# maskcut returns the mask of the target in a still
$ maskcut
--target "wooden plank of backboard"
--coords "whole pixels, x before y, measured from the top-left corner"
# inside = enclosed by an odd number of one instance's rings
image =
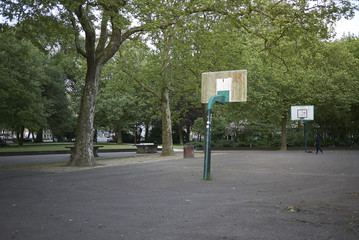
[[[235,70],[231,71],[209,72],[202,73],[201,103],[208,103],[209,99],[213,96],[217,95],[217,88],[216,83],[217,85],[217,79],[221,79],[232,78],[232,87],[230,96],[231,96],[229,102],[242,102],[247,100],[247,70]]]

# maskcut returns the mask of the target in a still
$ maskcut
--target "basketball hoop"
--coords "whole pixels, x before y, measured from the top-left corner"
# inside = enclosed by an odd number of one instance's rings
[[[213,72],[202,73],[202,77],[201,100],[202,103],[207,103],[207,116],[206,137],[205,144],[204,163],[203,180],[211,180],[210,174],[211,150],[211,138],[212,112],[213,106],[215,102],[222,104],[229,102],[240,102],[247,101],[247,70],[237,70],[233,71]]]
[[[304,129],[305,152],[309,152],[307,150],[307,121],[310,120],[314,120],[314,106],[312,105],[306,105],[304,106],[291,106],[291,120],[294,121],[299,121],[300,125],[300,127],[303,127]]]

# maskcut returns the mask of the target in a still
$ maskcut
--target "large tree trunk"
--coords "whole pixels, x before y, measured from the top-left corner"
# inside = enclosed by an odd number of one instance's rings
[[[117,142],[118,144],[122,144],[123,143],[122,138],[122,123],[121,121],[118,125],[117,138]]]
[[[169,90],[166,88],[164,88],[161,93],[162,97],[161,101],[162,113],[162,156],[166,156],[173,155],[173,146],[172,135],[171,114],[170,107],[169,94]]]
[[[183,145],[184,143],[183,138],[182,125],[180,124],[178,125],[179,137],[179,141],[180,145]]]
[[[287,149],[287,127],[286,129],[287,121],[287,114],[284,114],[282,117],[282,124],[281,122],[282,128],[281,145],[281,149],[282,151],[286,151]]]
[[[74,166],[95,166],[95,160],[93,154],[93,127],[95,104],[97,96],[100,77],[103,66],[113,57],[125,40],[129,39],[134,34],[145,30],[139,27],[134,27],[124,31],[120,27],[118,23],[121,15],[112,18],[112,14],[116,12],[126,5],[126,1],[113,7],[105,4],[100,6],[107,6],[110,11],[102,11],[102,18],[100,28],[95,27],[95,23],[98,23],[99,19],[93,19],[93,15],[89,11],[87,3],[79,3],[72,6],[76,6],[73,13],[77,16],[78,23],[81,25],[82,29],[85,33],[85,49],[80,44],[80,31],[74,17],[72,23],[75,31],[79,30],[75,38],[75,43],[78,53],[85,57],[87,61],[87,69],[85,85],[81,100],[80,111],[77,123],[76,133],[75,148],[70,160],[69,165]],[[108,31],[109,24],[113,27],[110,35]],[[98,29],[100,34],[97,34]]]
[[[147,123],[145,123],[145,142],[149,141],[148,140],[149,134],[149,124]]]
[[[96,164],[95,159],[93,153],[93,126],[94,118],[95,106],[98,90],[98,86],[100,78],[101,71],[103,66],[92,61],[88,59],[87,64],[87,70],[85,86],[83,92],[81,101],[79,117],[78,117],[75,140],[75,147],[70,160],[69,165],[72,166],[79,166],[83,167],[88,166],[95,166]]]
[[[41,129],[37,132],[36,137],[36,142],[39,143],[43,142],[43,129]]]
[[[17,133],[17,138],[18,144],[19,146],[23,146],[24,133],[25,127],[23,126],[24,127],[20,127],[20,131],[21,132]]]

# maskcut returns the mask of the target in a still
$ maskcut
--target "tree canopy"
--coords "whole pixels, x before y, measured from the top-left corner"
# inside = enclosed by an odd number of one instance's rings
[[[66,77],[62,66],[63,62],[59,56],[52,56],[51,58],[35,46],[29,41],[18,36],[15,30],[11,30],[2,32],[0,39],[0,59],[1,57],[0,69],[3,74],[0,77],[1,104],[0,111],[0,118],[1,126],[16,131],[19,135],[19,143],[22,144],[22,134],[25,127],[34,132],[44,128],[48,128],[53,130],[55,135],[60,136],[64,129],[71,131],[68,120],[71,115],[68,100],[66,96],[65,81]]]
[[[152,75],[152,80],[159,80],[155,83],[165,86],[160,90],[163,108],[162,117],[165,138],[166,153],[170,154],[172,145],[169,91],[172,80],[182,71],[188,80],[191,74],[198,85],[199,72],[217,70],[218,66],[225,68],[239,66],[233,63],[239,58],[230,58],[231,54],[225,55],[215,52],[221,49],[229,50],[219,40],[212,44],[210,38],[201,38],[200,33],[212,37],[214,32],[223,33],[227,42],[237,51],[244,45],[255,48],[258,58],[251,63],[267,68],[258,75],[262,80],[255,79],[256,83],[254,90],[261,90],[272,99],[271,108],[282,115],[282,127],[286,122],[284,108],[300,97],[295,95],[302,92],[302,88],[310,85],[297,83],[309,79],[301,77],[306,67],[297,68],[297,59],[301,59],[300,48],[310,43],[324,40],[331,36],[331,25],[342,17],[351,17],[354,12],[353,4],[348,0],[339,1],[327,0],[313,2],[309,1],[250,1],[209,1],[205,0],[187,1],[172,0],[168,1],[146,1],[140,0],[126,1],[102,0],[84,1],[80,0],[72,1],[65,0],[51,1],[1,1],[0,6],[0,14],[16,25],[19,30],[29,31],[28,37],[36,44],[45,48],[61,47],[65,49],[75,45],[77,51],[86,61],[86,71],[76,131],[75,150],[69,164],[76,166],[92,166],[96,164],[92,152],[95,107],[103,68],[119,51],[125,47],[125,43],[132,40],[148,41],[144,34],[151,37],[158,68],[157,75]],[[261,95],[257,94],[258,99],[265,99]],[[72,37],[74,44],[68,44]],[[243,62],[243,66],[253,67]],[[184,70],[176,66],[186,66]],[[265,85],[270,89],[264,89]]]

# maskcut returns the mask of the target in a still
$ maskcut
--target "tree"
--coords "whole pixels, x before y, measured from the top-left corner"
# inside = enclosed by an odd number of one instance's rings
[[[167,3],[148,4],[146,1],[132,1],[134,2],[108,0],[106,1],[92,1],[86,2],[78,0],[72,1],[61,0],[59,1],[39,1],[29,3],[25,1],[13,2],[9,1],[1,3],[2,15],[8,17],[11,21],[14,16],[19,16],[21,20],[20,24],[27,23],[39,30],[39,25],[62,26],[61,30],[67,30],[65,34],[72,33],[74,36],[77,51],[86,59],[87,65],[87,70],[78,119],[76,133],[75,148],[69,163],[72,166],[95,166],[95,160],[93,154],[93,129],[95,106],[101,73],[104,66],[114,55],[125,41],[137,34],[153,28],[164,28],[173,24],[179,13],[175,10],[185,7],[180,3],[174,3],[174,5]],[[140,26],[131,27],[131,21],[135,16]],[[80,35],[82,31],[85,36],[85,44],[81,46]],[[50,35],[54,35],[55,30],[51,27]],[[98,37],[96,33],[96,28],[101,31]]]
[[[13,29],[3,33],[1,38],[2,54],[2,70],[8,74],[2,76],[2,88],[4,95],[2,110],[4,111],[4,125],[14,130],[21,135],[21,128],[28,128],[30,132],[38,131],[37,138],[41,140],[43,128],[48,128],[52,130],[54,136],[60,138],[64,132],[72,132],[72,119],[67,96],[65,83],[66,77],[64,70],[66,63],[64,56],[59,53],[52,56],[48,56],[27,40],[23,39],[17,30]],[[19,144],[22,144],[22,137],[19,137]]]
[[[216,141],[225,139],[227,134],[227,130],[230,125],[228,121],[219,114],[215,114],[217,115],[214,115],[212,120],[213,122],[213,127],[211,132],[213,141],[215,142]],[[202,119],[198,118],[194,121],[193,130],[193,132],[198,135],[198,140],[201,141],[201,137],[204,136],[205,130],[204,132],[205,127],[204,127]]]
[[[226,114],[234,121],[239,116],[245,116],[250,123],[261,128],[275,124],[282,133],[281,149],[286,150],[286,134],[289,123],[290,105],[315,105],[315,118],[313,125],[320,126],[319,130],[327,133],[334,137],[345,134],[356,132],[352,127],[352,111],[358,100],[356,93],[358,89],[358,75],[357,60],[351,52],[347,49],[345,41],[326,41],[311,35],[296,35],[296,39],[284,39],[276,46],[272,48],[271,52],[261,51],[261,45],[254,47],[247,55],[248,73],[248,101],[238,109],[233,106],[224,106]]]
[[[203,123],[203,119],[199,118],[197,118],[194,122],[192,131],[196,134],[197,134],[197,140],[201,142],[202,136],[204,136],[205,130],[204,132],[205,127]]]
[[[122,93],[118,89],[108,88],[102,88],[98,98],[95,119],[97,123],[97,126],[107,127],[111,129],[116,129],[117,135],[117,143],[120,144],[122,143],[121,133],[124,125],[133,124],[136,120],[139,112],[137,107],[138,101],[136,97],[130,94]]]
[[[47,115],[46,122],[47,120],[47,126],[52,132],[54,137],[58,138],[60,140],[67,135],[71,135],[74,130],[73,123],[74,117],[71,111],[69,99],[67,95],[66,84],[68,77],[67,69],[72,67],[73,63],[67,59],[68,56],[59,52],[47,60],[45,66],[44,64],[46,77],[41,85],[44,90],[42,93],[42,97],[46,103],[45,108]]]
[[[180,145],[184,145],[184,140],[190,141],[190,137],[191,127],[193,126],[194,122],[197,118],[202,116],[201,106],[198,97],[194,94],[185,94],[180,98],[175,99],[174,108],[172,116],[177,127],[178,131],[178,140]],[[182,134],[185,133],[185,135]]]
[[[315,122],[319,125],[322,131],[326,131],[331,138],[344,140],[356,131],[357,127],[354,121],[355,108],[359,103],[358,95],[359,87],[359,72],[358,70],[359,60],[356,56],[357,52],[349,50],[352,46],[349,38],[330,42],[326,42],[321,44],[311,64],[311,70],[316,73],[316,81],[313,82],[313,94],[315,94],[316,108],[315,107],[316,115]]]
[[[147,72],[138,68],[136,69],[129,67],[129,64],[124,61],[122,69],[145,90],[152,94],[156,98],[157,98],[161,105],[162,135],[162,155],[167,156],[173,154],[172,125],[170,103],[170,86],[172,78],[172,72],[168,71],[170,67],[170,63],[169,63],[171,56],[170,52],[172,48],[172,42],[175,36],[176,32],[175,28],[171,28],[172,31],[163,30],[161,36],[162,34],[164,39],[158,40],[160,46],[159,49],[159,53],[147,55],[145,61]],[[140,61],[140,58],[133,58],[134,61]],[[130,65],[138,66],[138,64],[133,63]],[[135,54],[144,55],[136,51]],[[144,64],[139,65],[144,67]],[[145,75],[148,78],[144,78]]]
[[[151,2],[138,0],[130,1],[100,0],[96,1],[68,0],[49,1],[41,0],[35,2],[31,1],[20,0],[15,2],[9,1],[4,1],[0,3],[1,14],[11,20],[16,17],[20,20],[20,24],[29,24],[38,30],[46,24],[50,36],[54,36],[59,31],[52,26],[61,26],[57,29],[65,30],[66,36],[73,33],[77,50],[86,60],[87,64],[86,78],[81,103],[77,126],[75,148],[70,161],[70,166],[92,166],[96,164],[93,156],[92,141],[94,114],[101,72],[104,66],[114,55],[125,41],[142,32],[155,29],[163,29],[193,13],[212,12],[224,17],[249,33],[263,38],[265,47],[269,48],[274,45],[294,26],[300,27],[305,26],[321,26],[336,19],[341,14],[351,10],[350,1],[341,1],[339,6],[334,0],[320,2],[312,7],[305,1],[265,1],[255,4],[248,0],[244,1],[194,1],[161,1]],[[81,46],[80,37],[80,32],[84,33],[85,43]],[[130,24],[134,18],[140,24],[134,27]],[[99,35],[95,34],[98,28]]]
[[[2,32],[0,36],[0,69],[1,73],[0,78],[0,121],[1,125],[16,131],[19,145],[23,144],[23,132],[25,127],[35,132],[40,128],[46,126],[46,117],[44,100],[41,96],[43,91],[42,84],[46,77],[44,65],[45,63],[45,55],[43,54],[27,40],[16,39],[15,30]]]

